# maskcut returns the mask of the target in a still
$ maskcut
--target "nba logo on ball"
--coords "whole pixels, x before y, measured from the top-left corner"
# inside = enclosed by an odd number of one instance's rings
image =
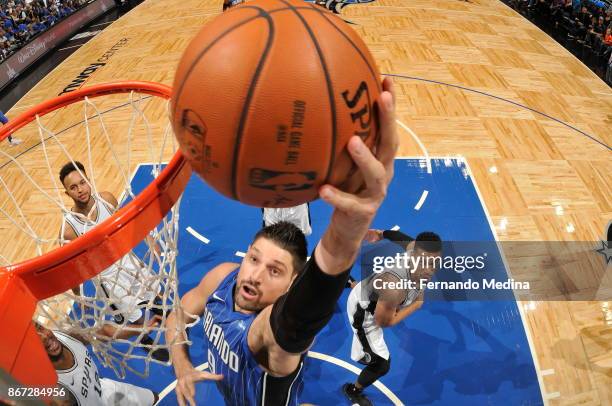
[[[326,9],[298,0],[256,0],[237,7],[212,20],[199,32],[186,49],[177,69],[171,101],[171,110],[173,127],[183,153],[195,171],[210,185],[225,196],[259,207],[291,207],[317,198],[319,186],[327,183],[340,187],[354,166],[346,148],[347,141],[354,135],[360,136],[371,149],[377,144],[378,122],[375,103],[381,91],[379,75],[372,57],[359,35],[342,20]]]

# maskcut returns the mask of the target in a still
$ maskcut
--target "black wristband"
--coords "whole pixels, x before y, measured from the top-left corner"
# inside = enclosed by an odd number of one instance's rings
[[[292,353],[301,353],[307,350],[316,335],[328,322],[332,316],[338,299],[343,291],[349,276],[351,268],[338,275],[330,275],[323,272],[316,263],[313,252],[312,256],[305,266],[302,272],[295,280],[287,293],[279,298],[273,306],[270,318],[270,325],[277,344],[285,351]]]

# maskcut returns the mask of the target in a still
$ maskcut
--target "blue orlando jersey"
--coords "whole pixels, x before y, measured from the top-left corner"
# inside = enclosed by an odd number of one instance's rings
[[[247,338],[249,329],[257,314],[244,314],[234,310],[234,291],[238,273],[238,269],[228,275],[220,284],[215,292],[209,296],[203,316],[204,338],[208,345],[207,358],[210,372],[223,375],[223,379],[217,383],[217,387],[223,396],[227,405],[248,406],[274,406],[280,402],[284,405],[298,406],[298,395],[302,388],[303,382],[303,363],[301,362],[296,372],[287,378],[274,378],[259,366],[248,346]]]

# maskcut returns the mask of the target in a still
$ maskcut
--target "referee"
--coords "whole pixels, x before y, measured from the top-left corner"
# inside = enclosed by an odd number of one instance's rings
[[[383,239],[393,243],[395,253],[406,253],[408,258],[412,257],[421,261],[415,270],[405,266],[394,266],[372,274],[357,284],[350,293],[347,304],[347,313],[354,333],[351,351],[351,359],[367,366],[361,372],[355,383],[345,383],[342,388],[345,395],[354,405],[367,406],[372,404],[362,391],[388,372],[390,367],[390,355],[383,336],[383,328],[395,325],[420,308],[423,301],[423,292],[419,290],[420,280],[430,278],[435,270],[426,259],[441,256],[441,238],[433,232],[423,232],[415,239],[398,231],[388,230],[369,230],[364,240],[384,245]],[[388,283],[406,282],[412,280],[416,282],[416,288],[390,289]],[[384,246],[380,249],[377,253],[386,251]]]

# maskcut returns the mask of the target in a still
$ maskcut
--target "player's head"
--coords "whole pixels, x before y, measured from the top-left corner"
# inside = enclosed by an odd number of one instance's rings
[[[258,311],[273,303],[287,291],[292,281],[303,268],[307,257],[307,243],[304,234],[297,226],[287,222],[281,222],[262,228],[255,236],[241,264],[237,280],[237,287],[235,298],[237,305],[244,310],[253,311]]]
[[[65,189],[65,193],[77,204],[87,204],[91,197],[91,188],[88,181],[85,176],[86,174],[83,164],[77,161],[67,163],[60,169],[59,178]]]
[[[36,331],[39,336],[46,351],[51,361],[56,361],[60,359],[64,350],[64,348],[62,344],[52,331],[46,328],[37,322],[34,321]]]
[[[420,263],[418,273],[419,271],[420,278],[429,279],[433,274],[437,268],[437,264],[440,262],[442,249],[442,242],[440,236],[434,232],[426,231],[428,232],[423,232],[418,235],[414,243],[414,247],[413,256],[417,257],[421,257],[424,259]]]

